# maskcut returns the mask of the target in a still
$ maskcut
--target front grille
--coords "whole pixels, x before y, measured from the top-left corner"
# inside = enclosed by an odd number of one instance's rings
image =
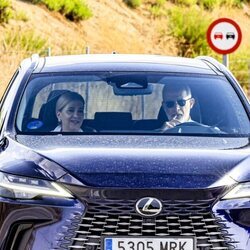
[[[88,207],[84,216],[75,233],[72,243],[69,247],[71,249],[101,250],[101,236],[157,236],[161,237],[168,236],[194,236],[197,241],[197,249],[202,250],[226,250],[235,249],[234,244],[228,233],[225,225],[221,219],[215,217],[211,212],[211,207],[215,198],[203,200],[163,200],[163,210],[160,215],[153,218],[145,218],[136,213],[135,208],[135,204],[137,200],[112,200],[102,199],[93,201],[93,199],[86,201]]]

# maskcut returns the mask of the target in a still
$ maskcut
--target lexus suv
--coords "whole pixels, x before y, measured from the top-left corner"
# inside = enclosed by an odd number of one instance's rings
[[[24,60],[15,73],[1,101],[0,114],[0,249],[13,250],[81,249],[88,250],[250,250],[250,104],[237,81],[228,69],[211,57],[184,58],[147,55],[134,55],[104,54],[95,55],[59,56],[42,58],[36,55]]]

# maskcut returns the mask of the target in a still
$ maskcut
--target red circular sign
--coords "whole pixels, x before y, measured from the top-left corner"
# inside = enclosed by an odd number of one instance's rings
[[[209,27],[207,31],[207,40],[210,47],[215,51],[220,54],[228,54],[234,52],[239,46],[241,42],[242,38],[242,33],[240,28],[238,24],[234,21],[228,18],[222,18],[215,20]]]

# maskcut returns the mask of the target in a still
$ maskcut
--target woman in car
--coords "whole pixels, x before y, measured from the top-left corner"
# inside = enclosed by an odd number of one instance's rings
[[[84,132],[81,128],[83,122],[84,116],[84,106],[85,102],[82,96],[79,94],[75,92],[67,91],[67,92],[61,95],[58,99],[56,103],[56,114],[58,121],[58,126],[52,131],[55,132]]]

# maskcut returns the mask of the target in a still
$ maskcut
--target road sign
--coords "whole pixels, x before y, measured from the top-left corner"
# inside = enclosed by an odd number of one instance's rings
[[[228,18],[220,18],[211,23],[207,31],[207,40],[209,45],[212,49],[218,53],[223,55],[231,53],[235,51],[239,46],[241,42],[242,38],[242,33],[240,28],[238,24],[234,21]]]

